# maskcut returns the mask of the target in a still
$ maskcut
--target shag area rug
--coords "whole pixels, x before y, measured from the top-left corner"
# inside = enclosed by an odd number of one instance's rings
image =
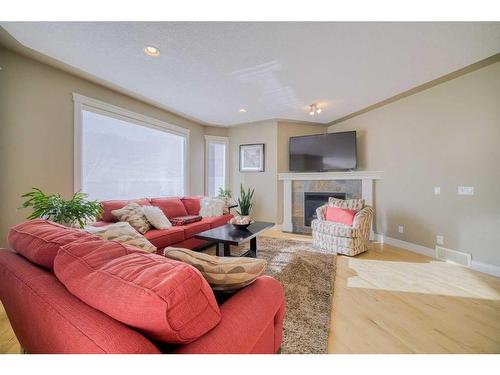
[[[291,354],[319,354],[327,352],[328,336],[332,306],[333,288],[336,265],[336,255],[323,253],[315,249],[310,242],[273,238],[260,236],[257,240],[257,257],[267,260],[268,264],[265,274],[272,276],[281,282],[285,289],[286,307],[282,348],[282,353]],[[237,248],[232,246],[231,253],[236,256],[249,248],[248,243]],[[207,253],[215,254],[215,246],[206,250]]]

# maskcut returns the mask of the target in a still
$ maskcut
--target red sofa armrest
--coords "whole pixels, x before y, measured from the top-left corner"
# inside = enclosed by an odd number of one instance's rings
[[[203,353],[236,354],[261,353],[275,353],[280,349],[282,338],[282,327],[285,309],[284,291],[280,283],[274,278],[267,276],[262,276],[249,286],[239,291],[220,307],[222,318],[220,323],[205,335],[193,342],[178,348],[175,352],[189,354]]]
[[[54,275],[32,264],[21,256],[8,250],[0,249],[0,299],[5,308],[13,329],[21,345],[28,353],[37,354],[54,354],[69,353],[73,354],[120,353],[160,353],[157,347],[146,338],[136,331],[85,304],[67,291]]]

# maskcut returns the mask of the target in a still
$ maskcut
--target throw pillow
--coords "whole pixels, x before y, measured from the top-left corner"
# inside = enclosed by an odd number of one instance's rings
[[[168,218],[167,218],[163,212],[159,207],[151,206],[143,206],[144,213],[148,221],[157,229],[169,229],[172,225]]]
[[[202,217],[198,215],[187,215],[189,216],[184,216],[172,218],[171,222],[173,226],[181,226],[200,221],[202,220]]]
[[[345,209],[334,207],[327,207],[326,216],[326,220],[347,225],[352,226],[354,218],[356,214],[356,210]]]
[[[201,201],[200,208],[200,215],[203,217],[207,217],[222,216],[224,211],[225,203],[221,199],[204,197]]]
[[[356,212],[359,211],[364,208],[365,203],[364,199],[350,199],[344,200],[331,197],[330,197],[328,201],[328,205],[331,207],[335,207],[345,209],[355,210]]]
[[[158,249],[143,236],[136,231],[128,222],[120,222],[105,226],[97,227],[87,226],[84,230],[95,235],[104,240],[112,240],[127,244],[141,249],[149,253],[154,253]]]
[[[180,261],[191,265],[198,269],[210,285],[213,290],[224,291],[234,291],[242,288],[254,282],[256,278],[262,274],[266,267],[267,263],[264,259],[241,257],[219,257],[210,255],[181,248],[167,247],[164,251],[165,257]]]
[[[129,203],[124,207],[120,209],[111,211],[112,215],[116,217],[120,221],[124,222],[128,222],[132,227],[142,234],[146,233],[150,228],[151,230],[151,225],[148,221],[144,213],[143,207],[136,203]]]

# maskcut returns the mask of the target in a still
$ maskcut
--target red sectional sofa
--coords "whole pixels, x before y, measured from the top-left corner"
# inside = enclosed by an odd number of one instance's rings
[[[201,221],[181,226],[176,226],[166,230],[151,229],[143,235],[158,249],[160,255],[163,248],[169,246],[193,249],[200,248],[205,246],[209,243],[203,240],[195,239],[194,235],[201,232],[226,224],[232,217],[231,213],[220,216],[203,218]],[[101,202],[104,210],[101,220],[94,224],[97,226],[101,226],[118,221],[110,211],[122,208],[127,204],[133,202],[140,204],[141,206],[150,205],[159,207],[169,219],[176,217],[191,215],[198,215],[200,211],[200,204],[201,196],[186,197],[146,198],[131,200],[113,200]]]
[[[114,241],[106,241],[85,232],[38,219],[17,225],[9,233],[9,243],[12,250],[0,249],[0,297],[19,342],[27,353],[276,353],[281,346],[284,311],[284,292],[279,282],[268,276],[259,277],[255,282],[237,292],[221,304],[217,303],[212,291],[200,272],[194,267]]]

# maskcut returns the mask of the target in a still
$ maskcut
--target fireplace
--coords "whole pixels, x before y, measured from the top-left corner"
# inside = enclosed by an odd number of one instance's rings
[[[304,225],[309,228],[312,220],[316,218],[316,209],[321,206],[328,202],[328,197],[333,197],[339,199],[346,199],[346,193],[320,192],[304,192]]]

